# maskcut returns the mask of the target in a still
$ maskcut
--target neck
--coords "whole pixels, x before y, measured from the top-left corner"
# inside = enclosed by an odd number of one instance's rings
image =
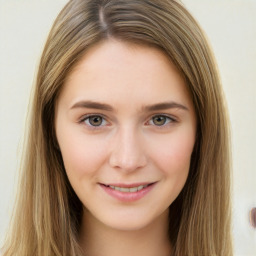
[[[171,256],[171,247],[168,236],[168,210],[158,218],[159,219],[147,226],[137,230],[121,230],[113,229],[94,219],[94,217],[88,213],[83,215],[82,227],[80,237],[80,242],[81,246],[84,251],[86,256],[132,256],[140,256],[144,255],[151,256]]]

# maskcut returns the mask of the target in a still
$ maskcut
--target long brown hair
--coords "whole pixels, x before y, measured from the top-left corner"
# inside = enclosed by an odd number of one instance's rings
[[[232,255],[230,195],[230,166],[229,135],[227,118],[220,81],[212,52],[199,25],[180,2],[173,0],[70,0],[57,18],[51,30],[42,55],[34,90],[23,161],[20,185],[12,226],[4,247],[4,256],[29,256],[64,255],[73,256],[81,255],[78,240],[79,228],[81,223],[82,205],[73,190],[67,178],[56,139],[54,126],[55,114],[55,104],[65,79],[90,47],[103,40],[110,38],[141,44],[150,45],[162,50],[176,66],[184,78],[195,108],[198,122],[196,143],[192,156],[189,176],[183,190],[170,207],[170,240],[174,248],[174,255],[181,256],[187,255],[224,256]]]

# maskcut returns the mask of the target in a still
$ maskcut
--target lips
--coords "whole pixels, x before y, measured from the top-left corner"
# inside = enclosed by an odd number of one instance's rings
[[[135,201],[140,199],[146,195],[147,193],[151,191],[156,183],[136,183],[132,184],[99,184],[104,191],[109,195],[120,201],[127,202]]]

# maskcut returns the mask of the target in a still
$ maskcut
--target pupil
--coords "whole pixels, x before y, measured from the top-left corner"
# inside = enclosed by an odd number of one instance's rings
[[[89,120],[90,124],[94,126],[100,126],[102,122],[102,118],[98,116],[94,116],[96,117],[90,117]]]
[[[165,123],[166,119],[164,116],[156,116],[158,117],[154,117],[153,120],[154,124],[160,126],[158,125],[163,125]]]

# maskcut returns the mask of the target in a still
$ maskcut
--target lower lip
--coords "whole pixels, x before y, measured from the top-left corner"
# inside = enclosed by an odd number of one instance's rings
[[[152,190],[156,183],[154,183],[136,192],[122,192],[111,188],[101,184],[99,184],[104,191],[109,195],[120,201],[125,202],[131,202],[136,201],[144,197],[145,196]]]

